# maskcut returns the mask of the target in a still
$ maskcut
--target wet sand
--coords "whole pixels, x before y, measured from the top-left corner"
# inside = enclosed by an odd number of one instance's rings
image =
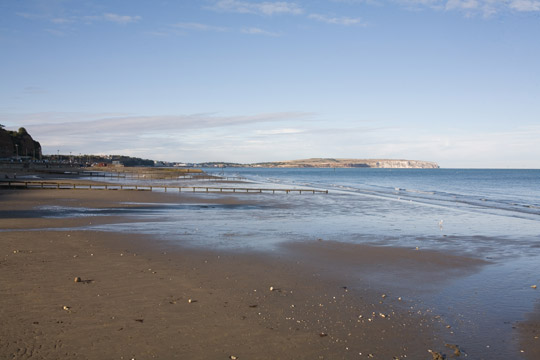
[[[176,358],[205,359],[309,359],[326,358],[433,359],[430,349],[453,357],[455,349],[451,347],[452,331],[440,317],[412,301],[406,292],[400,293],[391,282],[404,282],[404,288],[417,287],[418,291],[432,283],[475,271],[484,264],[480,260],[434,252],[419,252],[415,250],[344,244],[324,240],[284,245],[281,251],[269,253],[247,253],[178,248],[147,236],[61,229],[101,222],[127,221],[113,216],[70,218],[43,218],[37,206],[51,205],[100,208],[114,208],[125,202],[135,204],[173,202],[250,202],[249,196],[238,198],[230,196],[212,200],[181,194],[169,194],[135,191],[30,190],[25,191],[6,190],[0,192],[0,230],[0,247],[0,351],[0,358],[65,359],[92,359],[115,358],[121,359]],[[533,334],[538,330],[538,320],[532,319],[522,330],[526,358],[532,359],[538,346]],[[396,279],[396,271],[403,271],[403,277]]]

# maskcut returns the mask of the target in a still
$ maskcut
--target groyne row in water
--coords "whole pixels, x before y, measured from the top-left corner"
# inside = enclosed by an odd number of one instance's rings
[[[198,192],[237,193],[270,193],[274,194],[279,192],[288,194],[291,193],[313,193],[328,194],[328,190],[307,189],[295,188],[269,188],[225,187],[193,186],[178,186],[156,185],[146,185],[132,184],[128,185],[122,184],[89,184],[73,182],[59,182],[15,181],[0,181],[0,188],[15,189],[52,189],[65,190],[69,189],[74,190],[124,190],[147,191],[164,191],[166,192],[171,190],[180,192],[185,191]]]

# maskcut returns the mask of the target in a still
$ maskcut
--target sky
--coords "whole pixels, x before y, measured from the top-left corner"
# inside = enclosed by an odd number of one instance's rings
[[[322,0],[274,1],[222,0],[87,0],[0,0],[0,124],[13,131],[23,126],[42,146],[43,154],[119,154],[166,161],[191,162],[223,161],[245,163],[313,158],[384,158],[434,161],[447,168],[540,168],[540,0]]]

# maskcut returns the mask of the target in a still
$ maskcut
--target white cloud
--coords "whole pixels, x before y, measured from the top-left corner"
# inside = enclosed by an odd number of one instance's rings
[[[112,13],[107,13],[103,14],[103,19],[112,22],[120,24],[126,24],[136,22],[140,20],[141,20],[141,16],[120,15]]]
[[[540,11],[540,1],[530,0],[512,0],[510,4],[510,8],[517,11],[524,12],[529,12]]]
[[[446,9],[449,10],[460,9],[469,10],[474,9],[478,9],[480,3],[476,0],[448,0],[446,4]]]
[[[241,32],[245,34],[271,36],[276,37],[281,35],[278,33],[268,31],[260,29],[261,28],[251,27],[249,28],[243,28]]]
[[[28,13],[22,12],[18,12],[15,14],[26,19],[33,20],[38,19],[42,19],[46,18],[46,15],[42,14]]]
[[[47,92],[45,89],[39,86],[26,86],[23,91],[25,95],[26,94],[43,94]]]
[[[50,21],[55,24],[67,24],[74,23],[75,21],[74,19],[62,18],[54,18],[50,20]]]
[[[39,133],[44,132],[49,134],[60,133],[64,135],[77,134],[86,134],[90,133],[97,134],[103,133],[116,134],[134,134],[139,135],[145,133],[157,133],[165,131],[183,131],[187,129],[204,129],[242,125],[266,122],[278,121],[307,116],[305,113],[292,113],[279,113],[261,114],[249,116],[234,116],[224,117],[202,114],[175,116],[129,116],[109,117],[79,121],[72,121],[61,123],[48,123],[46,119],[40,124],[34,124],[33,127]]]
[[[210,9],[222,11],[251,14],[269,15],[280,14],[295,14],[295,15],[303,13],[303,9],[295,3],[277,1],[279,2],[252,2],[233,0],[220,0],[213,5]]]
[[[22,115],[0,114],[0,119],[17,119],[17,126],[24,126],[41,144],[45,153],[65,152],[84,153],[116,153],[127,154],[144,153],[143,149],[152,149],[163,148],[167,158],[160,158],[166,160],[181,160],[183,155],[176,152],[178,148],[187,146],[207,152],[218,143],[228,144],[216,151],[214,157],[221,156],[235,143],[226,135],[229,131],[238,142],[245,143],[249,138],[250,128],[286,121],[300,121],[311,115],[306,113],[287,112],[251,115],[252,116],[219,116],[208,114],[201,114],[174,116],[117,116],[93,117],[89,114],[77,114],[47,113]],[[150,150],[141,157],[156,158],[157,150]]]
[[[55,29],[45,29],[46,32],[55,36],[61,37],[66,36],[66,33],[63,31]]]
[[[401,3],[409,6],[418,8],[422,7],[426,7],[438,10],[457,11],[461,11],[468,15],[480,14],[486,17],[506,11],[529,12],[535,12],[540,11],[540,0],[445,0],[395,0]]]
[[[298,129],[289,128],[285,128],[283,129],[263,130],[257,130],[256,133],[258,135],[281,135],[296,134],[304,132],[304,130]]]
[[[419,8],[426,7],[434,9],[440,9],[444,8],[444,1],[442,0],[393,0],[396,2],[411,8]]]
[[[347,26],[354,25],[365,25],[360,18],[340,17],[333,17],[325,15],[317,14],[310,14],[308,17],[311,19],[330,24],[334,24]]]
[[[227,28],[210,25],[201,23],[187,22],[180,22],[182,23],[177,23],[171,26],[178,28],[189,30],[204,31],[209,31],[224,32],[228,30]]]

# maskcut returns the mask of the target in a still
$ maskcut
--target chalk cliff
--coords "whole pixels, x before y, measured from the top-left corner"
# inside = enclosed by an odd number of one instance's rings
[[[434,162],[414,160],[377,159],[343,159],[321,158],[311,158],[313,159],[296,160],[288,161],[253,164],[250,166],[271,167],[284,167],[286,168],[295,167],[332,168],[425,168],[434,169],[439,168],[438,164]]]

